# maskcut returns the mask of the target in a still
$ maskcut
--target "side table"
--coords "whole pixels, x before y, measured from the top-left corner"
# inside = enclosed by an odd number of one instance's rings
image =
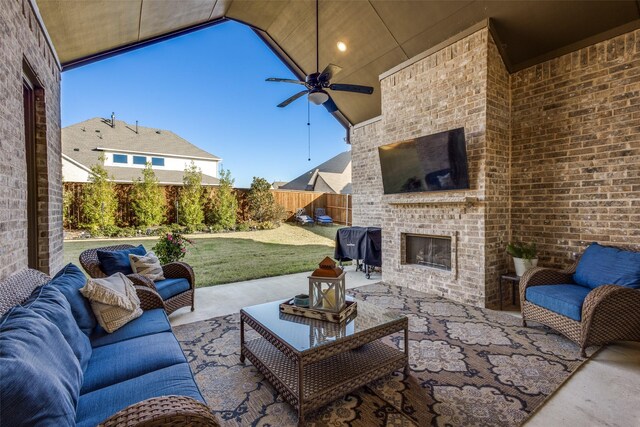
[[[499,306],[501,311],[503,308],[503,282],[511,282],[512,286],[512,304],[515,305],[516,295],[516,289],[519,289],[520,276],[518,276],[514,273],[511,272],[506,274],[501,275],[499,286],[499,295],[500,301]]]

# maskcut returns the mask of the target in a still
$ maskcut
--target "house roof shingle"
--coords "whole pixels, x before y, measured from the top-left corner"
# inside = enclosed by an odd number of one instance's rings
[[[317,190],[319,186],[324,188],[319,189],[322,191],[330,190],[336,193],[343,194],[347,194],[351,192],[351,155],[350,151],[346,151],[337,155],[323,163],[313,168],[286,184],[280,187],[280,189],[291,190]]]

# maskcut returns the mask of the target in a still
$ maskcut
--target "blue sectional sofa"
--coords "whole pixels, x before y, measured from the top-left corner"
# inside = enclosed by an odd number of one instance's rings
[[[640,249],[603,246],[593,242],[575,264],[567,270],[557,270],[545,268],[535,268],[528,271],[521,279],[520,290],[522,317],[524,326],[531,320],[550,326],[580,345],[582,357],[586,357],[586,348],[592,345],[600,345],[620,340],[640,341]]]
[[[143,315],[110,334],[106,332],[97,324],[89,303],[78,290],[85,284],[86,277],[75,265],[69,264],[52,279],[36,270],[25,270],[0,283],[0,379],[0,425],[76,425],[80,426],[111,425],[197,425],[216,426],[217,422],[202,397],[183,352],[171,329],[160,295],[147,287],[135,287],[143,302]]]

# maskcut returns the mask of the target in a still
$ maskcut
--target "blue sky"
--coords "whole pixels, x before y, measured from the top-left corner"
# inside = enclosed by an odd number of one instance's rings
[[[117,118],[133,124],[137,120],[143,126],[170,130],[211,153],[223,158],[223,168],[231,170],[237,187],[248,187],[254,175],[270,180],[288,181],[350,147],[344,142],[345,130],[322,106],[311,105],[311,162],[307,161],[307,100],[303,97],[283,109],[275,106],[301,89],[297,85],[265,82],[266,77],[293,78],[292,74],[258,37],[249,28],[234,22],[228,22],[65,72],[62,77],[62,127],[94,117],[109,117],[113,110]]]

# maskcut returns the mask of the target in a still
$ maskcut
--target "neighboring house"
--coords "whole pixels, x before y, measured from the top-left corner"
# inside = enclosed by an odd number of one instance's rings
[[[351,181],[351,151],[346,151],[309,170],[305,173],[284,185],[279,186],[279,189],[288,190],[296,190],[315,191],[340,194],[351,194],[352,190]]]
[[[287,184],[287,182],[283,181],[274,181],[271,185],[272,189],[276,190],[281,188],[283,186]]]
[[[202,170],[202,185],[218,185],[218,164],[222,159],[201,149],[170,131],[127,124],[123,121],[118,120],[112,119],[93,118],[62,129],[62,164],[63,182],[88,182],[91,167],[98,163],[101,155],[105,157],[105,168],[114,182],[129,183],[141,176],[141,171],[147,162],[151,163],[160,184],[167,185],[182,185],[183,171],[192,161]]]

